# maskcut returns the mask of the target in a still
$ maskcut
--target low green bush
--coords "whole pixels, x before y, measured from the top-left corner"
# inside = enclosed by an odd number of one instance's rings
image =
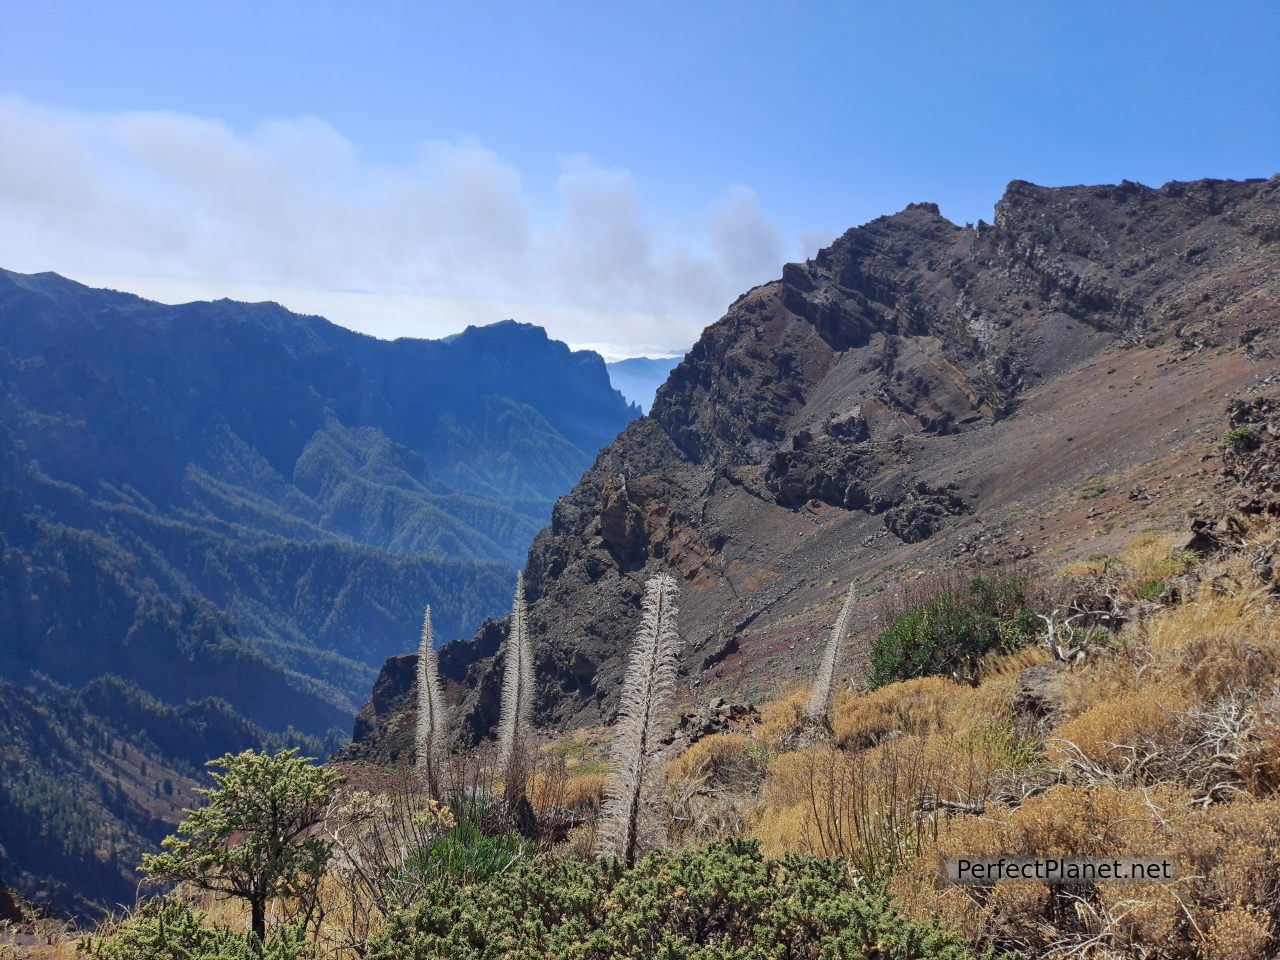
[[[81,938],[77,943],[78,954],[98,960],[306,960],[308,943],[301,928],[284,928],[274,933],[260,946],[251,936],[208,921],[205,914],[176,897],[161,897],[141,903],[128,917],[104,924],[98,933]]]
[[[1139,599],[1155,602],[1159,601],[1163,595],[1167,587],[1167,582],[1162,579],[1150,579],[1143,584],[1137,591],[1137,595]]]
[[[999,574],[989,577],[974,577],[961,587],[945,591],[937,597],[899,613],[887,629],[873,642],[870,657],[872,686],[928,675],[963,675],[973,671],[981,657],[995,650],[1012,650],[1038,637],[1042,625],[1030,609],[1028,581],[1015,575]]]
[[[973,955],[957,936],[941,928],[910,923],[892,911],[886,896],[856,883],[846,862],[794,855],[775,860],[763,858],[756,843],[718,843],[705,848],[650,856],[628,871],[616,859],[590,863],[538,855],[485,882],[465,886],[442,880],[415,906],[394,916],[369,946],[367,960],[551,960],[807,960],[874,957],[883,960],[965,960]]]
[[[1233,427],[1223,436],[1223,444],[1235,452],[1248,452],[1257,448],[1260,444],[1258,436],[1252,428],[1246,425]]]

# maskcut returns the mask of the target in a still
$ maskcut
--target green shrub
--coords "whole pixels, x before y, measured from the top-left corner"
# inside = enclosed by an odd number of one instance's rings
[[[303,960],[308,956],[306,939],[301,927],[285,928],[268,937],[260,951],[252,936],[232,930],[226,926],[208,923],[205,914],[174,897],[162,897],[143,902],[125,919],[105,924],[97,934],[86,936],[77,943],[78,953],[99,960]]]
[[[1260,443],[1254,430],[1246,424],[1232,428],[1225,434],[1223,439],[1224,445],[1236,452],[1246,452],[1256,449]]]
[[[930,675],[962,675],[972,672],[981,657],[994,650],[1012,650],[1034,639],[1040,632],[1040,622],[1029,609],[1028,583],[1019,576],[1000,574],[990,577],[974,577],[961,587],[945,591],[937,597],[899,613],[887,629],[871,644],[871,684],[874,688],[895,681]]]
[[[456,827],[442,834],[428,845],[410,853],[403,868],[408,872],[450,880],[455,883],[466,884],[481,882],[502,873],[518,861],[532,855],[537,847],[514,832],[491,834],[483,832],[473,821],[459,822]]]
[[[370,945],[368,960],[516,960],[589,960],[657,958],[668,960],[739,960],[775,958],[881,958],[885,960],[959,960],[973,956],[958,937],[938,927],[910,923],[895,914],[884,894],[857,887],[846,863],[797,855],[768,861],[753,843],[718,843],[702,849],[651,855],[628,871],[616,859],[590,863],[539,855],[484,883],[465,886],[443,881],[415,907],[394,916]]]
[[[1167,585],[1166,581],[1162,579],[1150,579],[1138,589],[1137,594],[1139,599],[1155,602],[1158,602],[1165,592]]]

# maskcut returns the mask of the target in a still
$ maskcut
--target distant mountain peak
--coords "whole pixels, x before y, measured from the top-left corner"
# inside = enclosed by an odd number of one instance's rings
[[[535,335],[547,340],[551,339],[545,328],[534,323],[519,321],[512,318],[509,318],[486,324],[468,324],[463,331],[447,336],[441,339],[449,340],[468,335],[483,334],[509,334],[514,333]]]
[[[680,363],[687,351],[681,351],[679,355],[667,357],[634,357],[606,363],[612,385],[629,401],[639,406],[642,411],[647,412],[652,404],[657,390],[666,380],[671,371]]]

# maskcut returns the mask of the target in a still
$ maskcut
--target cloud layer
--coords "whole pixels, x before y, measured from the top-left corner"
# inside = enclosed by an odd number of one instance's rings
[[[307,118],[268,122],[244,133],[208,119],[168,112],[86,114],[0,96],[0,266],[22,271],[52,269],[85,282],[106,284],[168,301],[213,297],[274,300],[380,336],[435,336],[510,316],[545,325],[556,337],[622,355],[689,344],[743,289],[778,275],[784,259],[814,252],[788,247],[778,226],[764,215],[752,190],[734,185],[708,203],[702,236],[674,241],[645,216],[640,189],[629,172],[579,157],[564,160],[556,183],[530,186],[511,163],[471,140],[422,142],[405,162],[388,166],[363,158],[355,145],[322,120]]]

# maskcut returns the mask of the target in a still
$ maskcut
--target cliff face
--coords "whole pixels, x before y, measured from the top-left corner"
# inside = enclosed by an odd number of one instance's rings
[[[1226,420],[1227,397],[1259,386],[1274,369],[1280,297],[1280,177],[1265,181],[1047,188],[1014,181],[996,208],[995,224],[966,228],[948,222],[932,204],[919,204],[849,231],[810,262],[786,265],[780,279],[746,292],[710,327],[658,392],[650,416],[632,423],[555,506],[550,526],[538,535],[526,563],[531,627],[538,642],[539,719],[554,726],[601,722],[611,716],[645,576],[664,568],[682,580],[681,628],[690,697],[712,689],[744,697],[808,673],[849,578],[868,596],[924,570],[1098,552],[1149,525],[1181,525]],[[477,641],[450,648],[470,730],[483,733],[491,722],[501,624],[488,624]],[[375,723],[367,727],[366,748],[376,749]],[[866,627],[875,604],[860,612]]]

